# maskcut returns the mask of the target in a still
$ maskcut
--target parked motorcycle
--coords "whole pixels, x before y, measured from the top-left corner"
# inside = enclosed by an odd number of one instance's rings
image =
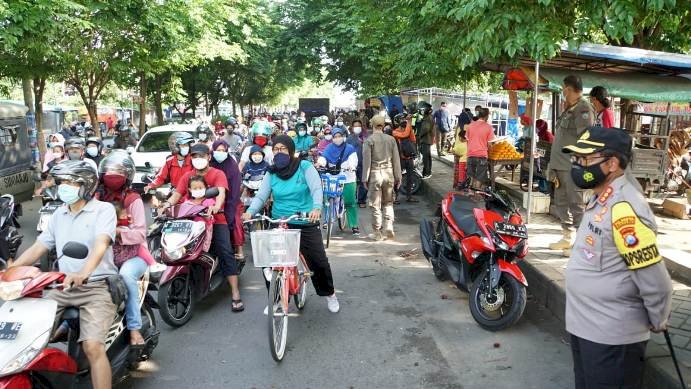
[[[420,224],[420,233],[423,253],[432,265],[434,275],[441,280],[451,279],[459,288],[470,293],[469,303],[471,314],[481,327],[491,331],[505,329],[518,321],[522,315],[526,305],[526,293],[527,281],[517,263],[526,256],[528,251],[527,230],[517,209],[503,193],[491,191],[466,191],[460,192],[449,192],[442,201],[437,220],[423,219]]]
[[[403,169],[402,174],[402,182],[400,188],[400,193],[407,196],[408,195],[407,184],[408,180],[412,181],[411,191],[410,195],[417,193],[420,189],[422,185],[422,165],[423,165],[421,152],[417,154],[414,160],[414,168],[409,173],[408,169]]]
[[[37,225],[37,231],[39,234],[47,228],[48,222],[57,209],[64,204],[59,198],[57,193],[58,187],[56,185],[43,189],[40,194],[42,202],[42,206],[39,210],[39,219]],[[56,270],[57,266],[55,250],[50,250],[40,261],[40,269],[45,272]]]
[[[18,222],[18,217],[21,216],[21,205],[16,203],[12,194],[5,194],[0,197],[0,270],[6,269],[8,261],[15,258],[18,249],[21,245],[23,238],[19,231],[20,225]]]
[[[88,361],[79,344],[79,311],[76,307],[65,309],[60,320],[69,323],[66,339],[51,339],[54,335],[52,330],[56,319],[57,303],[53,300],[41,298],[44,290],[58,288],[66,275],[59,272],[42,272],[34,266],[13,267],[0,274],[0,299],[5,301],[0,310],[0,388],[66,388],[85,385],[91,387]],[[155,301],[146,291],[149,281],[146,272],[139,283],[141,294],[139,303],[141,308],[142,322],[141,332],[146,342],[142,349],[134,349],[130,347],[129,332],[126,328],[124,313],[124,301],[118,306],[117,313],[105,339],[106,352],[111,365],[114,385],[128,377],[128,369],[136,368],[137,364],[149,358],[158,342],[159,332],[156,326],[153,310],[156,306]],[[89,249],[81,243],[69,242],[63,247],[62,254],[77,259],[86,259]],[[64,342],[67,346],[54,347],[49,347],[49,342]]]
[[[207,232],[208,227],[206,222],[191,220],[205,213],[207,207],[187,204],[173,206],[168,215],[159,216],[158,220],[162,223],[161,250],[161,259],[167,266],[161,277],[159,284],[158,299],[162,319],[171,326],[179,327],[187,323],[192,317],[197,301],[205,297],[217,289],[225,282],[220,270],[219,258],[203,251],[204,243],[212,237]],[[209,188],[206,194],[206,198],[212,198],[218,195],[218,188]]]

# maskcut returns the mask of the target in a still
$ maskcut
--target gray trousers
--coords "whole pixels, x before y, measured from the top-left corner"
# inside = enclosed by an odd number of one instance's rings
[[[559,188],[555,189],[554,196],[554,203],[556,216],[560,219],[563,230],[570,229],[577,229],[581,222],[585,206],[585,201],[584,199],[585,191],[577,187],[574,183],[570,175],[570,171],[566,170],[555,170],[558,179],[560,184]]]

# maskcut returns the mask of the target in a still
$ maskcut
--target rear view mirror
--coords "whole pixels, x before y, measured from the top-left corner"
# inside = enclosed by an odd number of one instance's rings
[[[152,167],[149,161],[147,161],[145,162],[145,166],[147,169],[151,169]]]
[[[205,193],[205,198],[213,198],[218,196],[220,192],[219,192],[218,188],[214,187],[210,187],[212,188],[208,188]]]
[[[63,247],[62,251],[62,255],[77,259],[85,259],[88,255],[89,250],[87,246],[83,244],[73,241],[71,241],[66,243]]]
[[[156,177],[152,174],[145,174],[142,178],[142,183],[147,184],[149,184],[153,182],[155,178]]]

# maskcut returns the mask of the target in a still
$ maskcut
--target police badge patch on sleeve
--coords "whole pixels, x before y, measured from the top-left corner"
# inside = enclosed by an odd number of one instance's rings
[[[646,267],[662,261],[656,242],[656,235],[654,231],[648,227],[642,222],[628,202],[619,202],[612,207],[612,230],[614,242],[628,269],[634,270]]]

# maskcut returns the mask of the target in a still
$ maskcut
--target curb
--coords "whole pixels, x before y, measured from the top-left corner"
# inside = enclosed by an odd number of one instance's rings
[[[522,270],[529,284],[528,291],[534,298],[548,309],[561,323],[565,323],[565,312],[566,302],[564,277],[549,266],[539,263],[535,254],[531,253],[522,261],[518,263]],[[645,371],[643,387],[659,389],[678,389],[680,385],[669,351],[650,340],[647,345]],[[427,184],[424,188],[424,192],[428,199],[436,203],[440,202],[446,192],[440,191]],[[673,263],[675,267],[669,269],[670,274],[682,274],[681,265],[670,259],[664,258],[666,264]],[[433,155],[434,160],[441,162],[448,166],[453,167],[453,163],[437,156]],[[689,380],[689,370],[684,368],[682,363],[682,372],[684,372],[685,380]]]

